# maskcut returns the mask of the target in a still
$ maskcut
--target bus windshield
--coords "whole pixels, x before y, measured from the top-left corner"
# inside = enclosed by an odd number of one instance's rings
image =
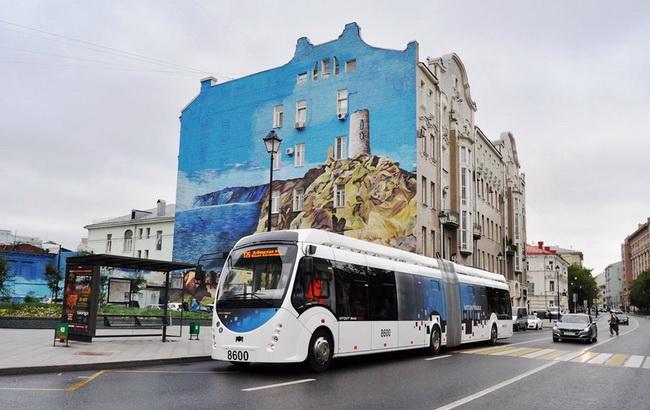
[[[235,307],[239,306],[262,307],[280,307],[292,273],[298,247],[294,245],[260,245],[233,250],[222,271],[222,279],[218,293],[217,307]]]

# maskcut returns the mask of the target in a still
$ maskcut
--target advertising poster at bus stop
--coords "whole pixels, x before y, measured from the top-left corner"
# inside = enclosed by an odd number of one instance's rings
[[[97,295],[99,291],[99,279],[98,268],[91,266],[67,267],[65,282],[64,300],[63,321],[69,324],[69,336],[71,340],[90,341],[94,335],[97,304]]]

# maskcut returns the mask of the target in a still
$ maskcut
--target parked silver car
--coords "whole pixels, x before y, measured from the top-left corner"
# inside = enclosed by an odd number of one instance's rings
[[[512,307],[512,316],[513,330],[527,330],[528,324],[527,317],[528,319],[528,313],[526,307]]]

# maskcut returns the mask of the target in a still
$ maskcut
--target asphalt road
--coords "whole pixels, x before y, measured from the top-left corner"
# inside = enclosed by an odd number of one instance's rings
[[[622,326],[620,337],[609,337],[605,317],[599,323],[599,340],[596,344],[553,343],[550,330],[519,332],[509,340],[494,348],[483,345],[473,345],[432,357],[418,351],[376,355],[336,360],[325,374],[313,374],[298,366],[277,366],[257,365],[241,371],[226,363],[210,362],[117,370],[0,377],[0,408],[141,409],[290,409],[327,408],[436,409],[440,408],[483,409],[565,408],[582,409],[650,409],[650,319],[634,316],[629,326]]]

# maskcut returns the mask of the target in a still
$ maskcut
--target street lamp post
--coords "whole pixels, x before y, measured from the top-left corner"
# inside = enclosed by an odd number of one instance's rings
[[[557,264],[555,268],[557,280],[557,295],[558,295],[557,299],[558,317],[558,322],[560,319],[560,278],[559,274],[560,270],[560,266],[558,265]]]
[[[268,214],[268,220],[267,231],[271,232],[272,202],[272,193],[273,171],[273,160],[274,156],[279,150],[282,139],[276,134],[274,130],[271,130],[263,139],[267,151],[270,155],[270,168],[269,191]]]

